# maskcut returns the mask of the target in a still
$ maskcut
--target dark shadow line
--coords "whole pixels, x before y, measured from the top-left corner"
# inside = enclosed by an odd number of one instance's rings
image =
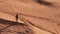
[[[11,21],[4,19],[0,18],[0,23],[3,24],[9,24],[10,26],[17,25],[23,25],[21,26],[25,25],[25,24],[13,21]]]
[[[33,24],[31,23],[33,22],[31,22],[23,17],[22,16],[23,19],[27,21],[27,22],[33,26],[37,27],[38,28],[49,32],[53,34],[55,34],[55,33],[50,31],[46,29],[46,30],[40,27],[43,27],[41,26],[39,27]]]
[[[43,5],[49,6],[53,6],[53,4],[44,0],[36,0],[38,4],[39,3]]]

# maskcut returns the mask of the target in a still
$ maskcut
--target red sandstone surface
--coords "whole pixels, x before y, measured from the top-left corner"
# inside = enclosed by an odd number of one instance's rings
[[[33,31],[34,34],[52,34],[55,33],[55,34],[60,34],[60,25],[59,25],[60,24],[60,0],[42,0],[46,2],[52,3],[52,5],[50,6],[49,5],[48,6],[44,4],[41,4],[41,3],[37,3],[37,1],[36,0],[0,0],[0,18],[2,18],[2,19],[6,19],[6,20],[15,21],[16,18],[15,18],[15,15],[18,13],[19,14],[19,20],[17,21],[24,23],[21,19],[23,19],[26,22],[27,25],[29,25],[29,28],[31,28]],[[29,23],[29,21],[32,23],[32,25]],[[18,29],[17,27],[14,26],[15,28]],[[9,33],[9,34],[14,34],[14,33]],[[0,26],[3,26],[3,25],[0,25]],[[12,29],[14,29],[13,27]],[[1,33],[4,34],[4,33]],[[20,18],[22,18],[20,19]],[[21,29],[19,28],[19,29]],[[8,32],[7,33],[8,34]],[[31,34],[31,33],[30,33]]]

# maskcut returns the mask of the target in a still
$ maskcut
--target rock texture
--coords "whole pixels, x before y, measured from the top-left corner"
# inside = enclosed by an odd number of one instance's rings
[[[0,0],[0,18],[3,18],[3,19],[10,20],[10,21],[15,21],[15,16],[17,13],[19,14],[19,24],[21,21],[23,22],[29,26],[29,28],[31,28],[33,30],[34,34],[60,34],[60,1],[59,0],[57,1],[57,0]],[[15,28],[15,26],[11,26],[14,27],[14,28],[11,28],[11,29],[14,29]],[[16,24],[16,27],[18,29]],[[7,32],[6,34],[9,33]],[[6,16],[5,18],[4,16]],[[20,27],[19,25],[18,27]],[[11,32],[10,34],[12,34]],[[9,16],[9,15],[11,15]],[[10,17],[11,16],[11,17]],[[7,17],[8,17],[8,18]],[[9,28],[8,29],[9,29]],[[20,29],[20,28],[19,28]],[[5,33],[5,32],[4,33]],[[3,33],[2,33],[3,34]],[[14,34],[15,34],[15,33]],[[31,34],[31,33],[30,34]]]
[[[12,21],[9,21],[4,19],[0,19],[0,34],[34,34],[32,30],[29,28],[31,27],[29,27],[25,24]]]

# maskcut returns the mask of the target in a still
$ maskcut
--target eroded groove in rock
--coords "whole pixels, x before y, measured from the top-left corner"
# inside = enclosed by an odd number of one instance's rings
[[[8,25],[8,26],[1,28],[0,33],[1,34],[8,34],[10,33],[15,34],[13,33],[20,34],[33,34],[33,32],[29,27],[22,23],[18,23],[13,21],[3,20],[5,19],[0,19],[0,24],[4,25],[4,24]],[[26,30],[26,31],[25,32],[25,30]],[[28,30],[28,31],[27,32],[27,30]]]
[[[43,5],[49,6],[53,6],[53,4],[49,2],[47,2],[43,0],[36,0],[38,4],[39,3]]]
[[[25,20],[26,21],[33,26],[34,26],[40,29],[44,30],[53,34],[56,34],[54,32],[50,31],[45,28],[41,26],[36,25],[31,22],[23,17],[22,18],[23,22]],[[26,22],[26,24],[27,24],[27,23]]]

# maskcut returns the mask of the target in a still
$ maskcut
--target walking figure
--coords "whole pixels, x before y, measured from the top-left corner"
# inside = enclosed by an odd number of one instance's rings
[[[16,22],[18,22],[18,14],[16,14]]]

